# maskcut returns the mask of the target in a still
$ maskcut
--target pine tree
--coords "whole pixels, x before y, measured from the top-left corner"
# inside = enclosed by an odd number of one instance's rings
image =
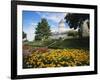
[[[35,34],[37,34],[35,36],[35,40],[43,40],[48,39],[51,34],[50,29],[50,27],[46,19],[44,18],[40,20],[42,21],[38,23]]]

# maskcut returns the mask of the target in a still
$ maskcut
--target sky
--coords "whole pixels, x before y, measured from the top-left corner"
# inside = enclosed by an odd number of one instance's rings
[[[22,14],[22,20],[23,30],[27,35],[27,39],[30,41],[34,40],[35,34],[35,30],[37,26],[37,25],[41,20],[43,18],[47,19],[49,25],[51,30],[51,32],[57,32],[58,30],[58,24],[60,21],[61,20],[65,18],[63,17],[65,17],[67,13],[61,12],[44,12],[40,11],[42,12],[38,11],[23,11]],[[68,29],[69,28],[67,23],[65,21],[65,27],[63,28]]]

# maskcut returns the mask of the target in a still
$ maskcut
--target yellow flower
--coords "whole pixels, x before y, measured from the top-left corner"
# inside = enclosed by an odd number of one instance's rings
[[[63,68],[63,65],[66,66],[64,65],[69,66],[76,66],[80,65],[81,66],[85,65],[89,65],[90,60],[88,59],[90,59],[89,52],[88,50],[80,49],[50,49],[49,52],[42,53],[34,52],[28,56],[24,56],[26,57],[24,58],[27,65],[30,65],[31,64],[36,67],[42,67],[40,68],[45,67],[58,67],[62,66]]]

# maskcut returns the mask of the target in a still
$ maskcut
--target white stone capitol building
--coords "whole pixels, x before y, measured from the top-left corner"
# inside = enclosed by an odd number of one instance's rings
[[[75,29],[70,29],[69,27],[69,29],[65,27],[65,23],[64,19],[61,19],[59,23],[58,24],[58,30],[54,32],[51,33],[53,34],[49,37],[52,39],[56,39],[63,38],[61,39],[69,38],[73,38],[73,36],[68,36],[67,33],[68,31],[73,30]],[[83,37],[85,37],[89,36],[89,29],[87,24],[88,20],[86,20],[83,22],[82,29],[82,33]],[[78,31],[78,30],[79,29],[75,30]]]
[[[57,31],[51,33],[53,34],[50,36],[50,38],[55,39],[63,38],[67,38],[67,31],[68,31],[66,27],[65,26],[65,21],[62,19],[58,24],[58,26]]]

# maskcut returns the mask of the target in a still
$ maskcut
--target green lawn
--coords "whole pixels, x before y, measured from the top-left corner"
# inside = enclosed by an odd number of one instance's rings
[[[73,38],[75,39],[66,39],[62,41],[63,40],[60,40],[55,44],[49,47],[52,48],[82,48],[89,49],[89,38],[85,38],[81,39]]]
[[[53,48],[53,49],[62,49],[62,48],[83,48],[83,49],[89,49],[89,38],[82,38],[82,39],[79,39],[79,38],[73,38],[73,39],[65,39],[65,40],[59,39],[59,40],[34,41],[34,42],[28,42],[27,44],[32,46],[34,48],[34,47],[45,47],[48,46],[48,48]],[[54,44],[52,44],[53,42],[55,42]],[[50,45],[51,43],[52,45]],[[50,46],[49,45],[50,45]]]

